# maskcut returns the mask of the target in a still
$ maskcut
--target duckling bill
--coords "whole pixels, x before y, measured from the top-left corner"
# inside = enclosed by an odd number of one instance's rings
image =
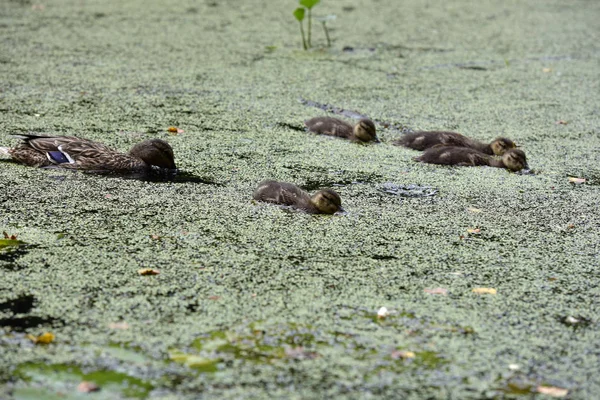
[[[506,151],[500,159],[498,159],[473,149],[462,147],[438,146],[427,150],[420,156],[413,159],[416,161],[434,164],[465,166],[488,166],[500,168],[505,168],[512,171],[517,171],[528,168],[525,152],[518,149],[511,149]]]
[[[260,183],[252,196],[255,200],[292,207],[310,214],[333,214],[339,211],[343,211],[341,204],[341,198],[336,192],[330,189],[324,189],[317,192],[311,196],[305,191],[293,184],[271,180],[267,180]]]
[[[306,121],[305,124],[310,131],[319,134],[329,135],[347,139],[356,142],[367,142],[372,141],[379,142],[376,132],[375,124],[369,119],[362,119],[354,126],[342,120],[330,117],[317,117]]]
[[[416,150],[422,151],[439,145],[470,148],[488,155],[496,155],[500,156],[510,149],[516,148],[516,144],[512,140],[502,137],[498,137],[488,144],[469,138],[459,133],[442,131],[423,131],[405,134],[403,137],[392,142],[395,145],[402,146]]]
[[[39,167],[52,167],[83,170],[121,172],[141,172],[150,170],[154,166],[167,169],[176,169],[172,147],[162,139],[150,139],[137,144],[126,154],[114,150],[101,143],[77,137],[65,136],[13,135],[22,139],[22,143],[16,147],[11,149],[2,148],[4,152],[8,154],[16,161],[28,166]]]

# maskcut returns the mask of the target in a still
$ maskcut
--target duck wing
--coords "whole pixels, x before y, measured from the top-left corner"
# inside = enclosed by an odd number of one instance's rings
[[[308,127],[309,131],[319,134],[323,134],[328,135],[346,138],[352,137],[353,133],[353,126],[341,120],[335,118],[327,117],[317,117],[309,120],[305,121],[305,125]]]
[[[86,139],[69,136],[48,136],[25,134],[12,135],[23,140],[21,146],[28,147],[43,153],[51,151],[58,151],[58,146],[74,143],[80,143],[90,145],[94,144],[106,147],[99,143]]]
[[[471,147],[467,145],[468,139],[464,136],[456,132],[436,131],[420,131],[406,134],[402,137],[394,141],[393,144],[421,151],[440,145],[445,146]]]

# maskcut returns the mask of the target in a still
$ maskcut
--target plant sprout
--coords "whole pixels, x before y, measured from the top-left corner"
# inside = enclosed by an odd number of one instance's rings
[[[324,30],[327,41],[327,47],[331,47],[331,42],[330,38],[326,24],[328,21],[332,21],[336,19],[336,15],[331,14],[323,17],[319,17],[315,19],[322,23],[323,30]]]
[[[300,28],[304,50],[307,50],[307,44],[305,38],[302,21],[303,21],[305,14],[305,9],[300,7],[299,7],[293,13],[295,17],[299,22],[300,24]]]
[[[311,40],[311,24],[312,20],[311,13],[311,9],[321,1],[319,0],[299,0],[299,4],[302,6],[306,7],[308,10],[308,47],[312,47]]]

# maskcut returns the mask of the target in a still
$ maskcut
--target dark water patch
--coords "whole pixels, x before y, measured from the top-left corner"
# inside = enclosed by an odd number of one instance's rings
[[[302,132],[306,132],[308,131],[306,126],[302,125],[293,124],[282,122],[277,122],[276,125],[281,127],[293,130]]]
[[[325,188],[345,187],[351,185],[370,184],[382,180],[383,176],[375,173],[365,174],[348,173],[349,177],[345,178],[344,177],[334,178],[330,177],[319,179],[318,178],[312,179],[310,178],[305,180],[304,184],[300,185],[300,187],[308,191],[317,190]]]
[[[159,183],[195,183],[222,186],[224,185],[211,179],[192,174],[193,173],[177,170],[151,170],[150,172],[132,173],[127,174],[109,173],[100,173],[101,176],[111,178],[118,178],[128,180],[138,180],[146,182]]]
[[[386,193],[392,195],[403,197],[429,197],[434,196],[438,193],[438,189],[428,186],[424,186],[413,184],[396,184],[392,182],[387,182],[378,188],[381,192]]]
[[[28,295],[24,294],[14,299],[5,301],[0,303],[0,311],[9,311],[15,314],[24,314],[30,312],[34,305],[37,300],[34,295]]]
[[[300,102],[304,105],[317,108],[332,113],[345,116],[349,118],[358,119],[367,119],[369,118],[365,115],[356,111],[348,110],[335,106],[329,104],[321,103],[310,100],[299,98]]]
[[[391,255],[372,255],[371,258],[377,260],[384,260],[382,261],[389,260],[393,260],[398,259],[398,257]]]
[[[486,71],[489,69],[481,66],[471,65],[461,65],[457,67],[460,69],[470,70],[481,71]]]
[[[10,327],[13,331],[20,332],[26,332],[27,330],[41,326],[53,325],[60,321],[54,318],[49,317],[31,316],[26,316],[18,317],[14,316],[12,317],[4,318],[0,319],[0,327]]]

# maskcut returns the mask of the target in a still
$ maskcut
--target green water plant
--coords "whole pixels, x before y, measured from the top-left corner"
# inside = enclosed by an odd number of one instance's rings
[[[307,10],[308,8],[308,47],[312,47],[311,36],[312,15],[311,14],[312,8],[320,2],[320,0],[299,0],[299,4],[302,6],[306,7]]]
[[[302,39],[303,46],[304,50],[307,50],[307,45],[304,32],[303,26],[303,22],[305,15],[305,9],[300,7],[299,7],[293,13],[295,17],[299,22],[300,24],[300,28]]]
[[[293,14],[300,24],[300,29],[302,37],[303,44],[303,48],[306,50],[312,46],[312,8],[320,2],[320,0],[299,0],[299,4],[303,7],[296,8]],[[305,19],[306,10],[308,10],[308,40],[306,40],[304,32],[303,23],[304,17]],[[330,43],[329,37],[324,23],[323,24],[326,34],[328,41],[328,46]]]
[[[326,25],[328,21],[332,21],[336,19],[336,15],[331,14],[326,16],[316,18],[317,21],[321,22],[326,38],[327,42],[327,47],[331,47],[331,42],[330,37],[328,31],[327,25]]]

